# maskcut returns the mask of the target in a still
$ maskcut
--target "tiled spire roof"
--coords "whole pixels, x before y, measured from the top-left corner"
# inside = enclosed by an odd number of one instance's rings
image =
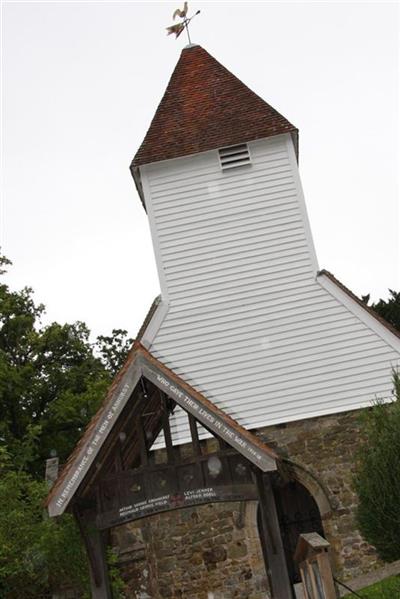
[[[252,91],[201,47],[196,45],[184,48],[146,135],[132,163],[132,167],[172,158],[180,157],[222,147],[246,142],[287,132],[297,132],[297,129],[273,108]]]

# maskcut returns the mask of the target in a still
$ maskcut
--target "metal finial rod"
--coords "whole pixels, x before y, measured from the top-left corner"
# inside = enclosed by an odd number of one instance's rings
[[[191,45],[191,41],[189,29],[189,25],[192,19],[200,13],[200,10],[198,10],[192,17],[188,18],[185,17],[185,19],[183,22],[183,26],[185,27],[188,38],[189,45],[190,43]]]
[[[190,20],[189,19],[185,19],[184,24],[186,31],[188,39],[189,44],[191,44],[191,40],[190,36],[189,27]]]

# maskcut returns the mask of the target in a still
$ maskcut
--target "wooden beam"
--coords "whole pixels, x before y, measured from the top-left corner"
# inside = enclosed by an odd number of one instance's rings
[[[289,599],[293,597],[292,586],[290,582],[287,567],[281,536],[273,491],[269,474],[264,474],[257,468],[255,475],[259,499],[259,507],[261,515],[261,533],[263,536],[263,545],[266,555],[266,566],[268,577],[272,586],[271,590],[273,599]]]
[[[172,464],[175,462],[175,451],[173,445],[169,419],[170,414],[168,408],[168,400],[164,393],[159,391],[161,401],[162,409],[162,422],[164,437],[167,453],[168,462]]]
[[[140,444],[138,438],[137,427],[137,423],[140,417],[140,411],[142,414],[142,418],[148,418],[150,423],[150,429],[153,434],[153,437],[156,438],[161,427],[156,425],[157,421],[157,407],[159,403],[159,399],[158,395],[159,391],[157,387],[152,386],[152,391],[146,405],[141,410],[141,400],[134,407],[134,418],[125,422],[125,429],[128,433],[123,452],[123,458],[125,469],[129,469],[134,464],[136,459],[140,457]],[[147,449],[149,447],[149,443],[146,438]]]
[[[137,420],[137,427],[139,443],[140,447],[141,465],[143,466],[147,466],[149,462],[149,459],[147,445],[147,440],[145,435],[143,419],[141,415]]]
[[[189,413],[188,412],[188,417],[190,429],[192,440],[194,450],[194,454],[197,456],[201,456],[201,448],[198,433],[197,424],[195,419],[193,415]]]
[[[331,564],[329,559],[329,555],[327,549],[317,556],[317,560],[323,583],[324,591],[326,595],[326,599],[336,599],[337,595],[334,582]]]
[[[106,556],[107,536],[109,532],[98,530],[95,525],[95,512],[92,510],[83,510],[75,508],[74,515],[77,521],[86,549],[89,561],[90,571],[91,595],[92,599],[112,599],[112,594],[108,571]]]
[[[188,495],[178,500],[176,493],[159,496],[160,502],[157,506],[157,496],[152,498],[146,494],[146,499],[135,502],[134,500],[126,504],[125,509],[121,510],[119,506],[115,508],[99,513],[96,520],[97,527],[102,530],[108,529],[117,526],[159,513],[168,512],[172,510],[187,507],[191,507],[218,502],[245,501],[257,499],[257,492],[254,484],[247,484],[243,485],[228,485],[212,487],[208,486],[194,489],[192,495]]]
[[[122,450],[121,445],[121,441],[119,438],[119,443],[116,450],[114,458],[114,464],[115,470],[116,472],[120,472],[124,470],[124,466]]]

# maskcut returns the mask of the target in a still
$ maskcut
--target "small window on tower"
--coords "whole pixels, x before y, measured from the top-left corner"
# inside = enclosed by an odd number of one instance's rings
[[[240,145],[231,146],[224,148],[218,150],[221,168],[224,171],[228,169],[250,164],[251,160],[249,150],[247,144],[238,144]]]

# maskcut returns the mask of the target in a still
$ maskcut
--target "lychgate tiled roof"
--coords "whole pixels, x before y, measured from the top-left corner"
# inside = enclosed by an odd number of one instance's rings
[[[288,132],[297,132],[297,129],[273,108],[252,91],[201,47],[196,45],[184,49],[173,73],[165,93],[159,105],[146,136],[133,161],[132,167],[168,159],[175,158]]]
[[[260,458],[259,466],[263,471],[279,458],[275,451],[257,436],[239,425],[236,421],[184,381],[175,375],[173,371],[167,368],[153,356],[136,340],[123,367],[115,378],[102,405],[90,421],[78,443],[69,457],[57,480],[46,498],[45,505],[49,508],[51,516],[61,514],[74,496],[90,468],[95,456],[100,452],[101,444],[96,441],[94,445],[90,445],[97,431],[100,423],[104,421],[106,415],[106,420],[111,423],[103,437],[111,433],[111,429],[116,426],[119,415],[113,420],[107,414],[117,413],[114,408],[116,399],[121,396],[121,389],[128,387],[129,371],[136,364],[138,371],[134,380],[138,381],[142,375],[146,378],[150,367],[157,369],[155,373],[170,378],[174,385],[178,387],[191,398],[199,402],[200,406],[205,408],[233,430],[237,432],[242,439],[248,442],[250,446],[260,451],[264,459]],[[131,393],[125,393],[125,401],[130,399]],[[136,388],[136,381],[130,385]],[[82,471],[81,480],[77,475]],[[89,453],[88,447],[93,448]]]

